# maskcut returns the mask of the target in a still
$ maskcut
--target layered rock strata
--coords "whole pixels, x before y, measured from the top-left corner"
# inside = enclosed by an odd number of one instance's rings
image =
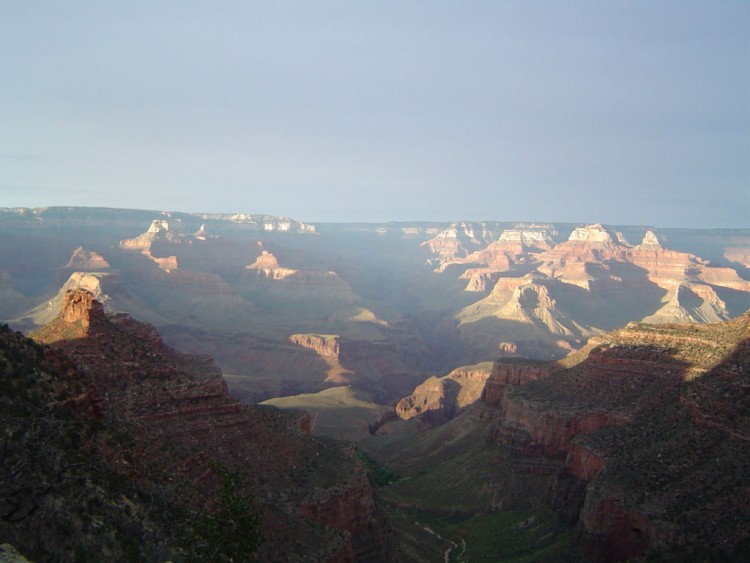
[[[164,345],[155,329],[122,314],[110,320],[90,293],[80,290],[69,292],[60,318],[37,333],[35,337],[64,351],[85,372],[103,400],[106,419],[126,427],[136,438],[130,461],[118,468],[131,478],[169,489],[181,505],[194,510],[214,507],[218,482],[212,463],[240,470],[258,504],[265,539],[258,556],[269,561],[296,557],[317,561],[390,560],[394,555],[387,541],[388,525],[373,496],[374,490],[360,462],[352,452],[332,444],[327,445],[302,435],[310,420],[292,418],[272,409],[246,407],[229,397],[221,374],[208,357],[182,356]],[[325,459],[325,469],[318,464]]]
[[[463,409],[479,400],[490,374],[490,363],[486,362],[478,365],[458,368],[443,377],[430,377],[414,389],[413,393],[397,402],[395,409],[396,415],[400,418],[406,420],[418,417],[431,424],[444,422],[451,419]]]
[[[558,462],[547,466],[553,479],[553,502],[576,526],[576,541],[584,558],[594,561],[623,561],[635,557],[698,552],[706,559],[733,557],[748,537],[745,517],[737,517],[736,510],[747,494],[745,476],[750,474],[750,406],[747,395],[750,354],[750,312],[729,323],[700,326],[636,325],[592,339],[584,349],[553,365],[497,361],[483,393],[483,404],[492,407],[493,441],[513,452],[516,466],[543,469],[545,462],[531,462],[536,458]],[[710,520],[723,523],[721,528],[697,528]],[[714,465],[720,473],[716,484],[709,475]]]

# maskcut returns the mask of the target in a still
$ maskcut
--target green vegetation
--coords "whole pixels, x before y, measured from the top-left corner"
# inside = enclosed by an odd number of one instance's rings
[[[192,560],[201,562],[210,561],[251,561],[261,542],[259,518],[254,506],[253,497],[242,493],[244,477],[240,469],[231,470],[215,462],[213,466],[218,473],[221,483],[221,490],[219,496],[219,509],[214,512],[201,511],[188,525],[186,540]]]
[[[360,459],[364,462],[365,466],[373,481],[377,487],[385,487],[399,480],[400,476],[396,473],[386,468],[379,464],[367,454],[360,450],[356,450]]]
[[[540,475],[521,472],[508,450],[491,444],[488,420],[472,412],[466,412],[443,425],[415,435],[377,436],[360,444],[366,454],[365,461],[379,477],[379,494],[388,511],[398,535],[399,545],[410,561],[443,561],[446,553],[452,562],[542,561],[559,559],[568,550],[571,542],[571,530],[560,523],[545,501],[549,483],[544,466]],[[394,480],[395,470],[400,478]]]
[[[243,493],[243,479],[240,471],[214,464],[219,479],[218,506],[214,511],[189,512],[175,504],[174,489],[138,485],[126,474],[118,473],[114,466],[129,467],[133,459],[133,437],[128,434],[127,427],[115,427],[94,416],[83,416],[76,411],[90,408],[85,379],[60,353],[52,353],[49,360],[46,348],[0,325],[0,427],[4,430],[0,447],[0,536],[32,560],[90,561],[99,559],[106,551],[110,560],[135,562],[191,559],[197,561],[249,561],[261,542],[259,521],[251,496]]]
[[[438,516],[425,510],[390,507],[389,514],[397,529],[402,548],[415,561],[437,561],[436,554],[440,554],[440,560],[448,552],[450,562],[514,562],[551,561],[558,560],[571,549],[572,530],[560,526],[555,515],[550,510],[537,510],[484,512],[463,516]]]

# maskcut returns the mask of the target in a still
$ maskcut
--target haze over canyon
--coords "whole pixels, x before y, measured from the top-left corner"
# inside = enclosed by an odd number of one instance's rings
[[[0,318],[46,347],[38,349],[11,331],[4,336],[6,422],[19,446],[29,440],[63,465],[38,469],[62,476],[54,491],[27,498],[9,473],[3,535],[32,560],[51,560],[77,551],[93,558],[102,540],[115,560],[125,560],[129,549],[147,558],[190,559],[212,542],[201,514],[226,514],[222,482],[254,499],[249,521],[260,542],[231,547],[259,560],[373,561],[622,560],[632,557],[735,556],[748,546],[748,310],[750,306],[750,230],[665,229],[654,226],[514,222],[314,223],[270,215],[189,213],[127,209],[54,207],[0,209]],[[126,517],[108,484],[89,493],[101,510],[77,503],[65,517],[55,507],[92,475],[66,475],[68,455],[124,484],[123,494],[147,522],[148,533]],[[16,411],[57,429],[69,417],[84,443],[58,450],[20,423]],[[71,540],[51,534],[32,540],[29,529],[58,521]],[[170,510],[158,516],[141,505],[142,495],[156,495]],[[232,512],[224,529],[233,530],[239,516]],[[106,522],[96,534],[90,520]]]

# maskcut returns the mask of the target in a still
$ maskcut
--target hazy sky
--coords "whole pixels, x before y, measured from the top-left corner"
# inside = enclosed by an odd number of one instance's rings
[[[348,221],[489,219],[588,222],[696,227],[750,227],[750,3],[746,1],[525,1],[420,0],[194,1],[48,1],[0,0],[0,206],[84,205],[194,211],[268,213],[312,221]]]

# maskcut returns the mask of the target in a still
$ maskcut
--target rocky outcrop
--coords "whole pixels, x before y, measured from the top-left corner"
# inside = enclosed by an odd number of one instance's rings
[[[629,244],[622,233],[613,234],[600,224],[574,228],[567,241],[553,246],[550,238],[534,239],[535,248],[526,248],[527,234],[509,231],[484,251],[442,262],[442,268],[455,264],[475,265],[464,270],[460,277],[467,280],[466,291],[485,293],[485,297],[463,308],[457,316],[463,341],[469,346],[487,354],[500,342],[512,342],[525,356],[559,358],[564,352],[549,340],[560,339],[569,346],[578,347],[587,337],[632,321],[659,323],[706,323],[726,321],[747,309],[750,304],[750,281],[743,279],[736,269],[718,266],[693,254],[665,248],[654,230],[646,230],[641,243],[635,246]],[[475,267],[477,263],[494,265]]]
[[[550,363],[520,359],[506,359],[493,362],[492,370],[485,384],[480,398],[484,404],[502,411],[507,392],[514,387],[549,376],[552,367]]]
[[[586,338],[598,333],[598,329],[578,323],[575,318],[560,307],[552,292],[559,290],[560,281],[547,279],[539,274],[533,273],[520,278],[499,278],[489,295],[464,309],[457,315],[461,340],[471,346],[483,345],[485,352],[495,355],[509,347],[520,354],[529,357],[554,359],[563,356],[572,347],[577,347]]]
[[[549,377],[554,368],[552,364],[527,360],[497,360],[482,394],[482,403],[495,408],[502,419],[493,434],[496,443],[516,449],[526,456],[541,456],[563,459],[570,455],[572,439],[580,434],[590,432],[609,425],[626,423],[627,417],[602,411],[595,412],[550,406],[546,401],[530,401],[515,393],[519,386]],[[572,463],[585,454],[579,452],[571,457]]]
[[[332,271],[310,271],[281,267],[273,254],[264,249],[254,263],[247,265],[240,284],[242,290],[250,296],[254,290],[262,290],[273,289],[273,297],[266,293],[266,297],[290,300],[298,300],[317,299],[323,301],[332,301],[344,303],[351,303],[354,299],[354,295],[350,285],[339,277],[337,273]]]
[[[603,456],[580,444],[572,440],[569,447],[565,463],[566,470],[575,478],[582,481],[589,481],[605,468],[605,462]]]
[[[301,334],[295,334],[290,336],[289,341],[295,344],[314,351],[327,364],[328,368],[325,382],[341,384],[349,383],[349,378],[354,372],[343,367],[340,361],[340,350],[339,337],[335,335]]]
[[[611,497],[603,490],[599,495],[588,493],[581,514],[581,526],[585,531],[579,539],[579,552],[589,561],[604,563],[610,561],[627,561],[645,554],[656,536],[656,532],[646,517],[636,509],[627,509],[615,499]]]
[[[199,216],[202,220],[221,221],[227,221],[247,229],[256,231],[307,234],[316,234],[316,227],[312,225],[286,217],[281,217],[259,214],[235,213],[233,214],[200,214]]]
[[[676,286],[686,282],[703,283],[721,287],[725,287],[739,291],[750,292],[750,281],[742,280],[734,269],[711,266],[709,262],[689,253],[680,252],[663,248],[653,231],[647,231],[641,244],[631,249],[627,255],[628,261],[646,270],[649,278],[652,282],[667,290],[673,290]]]
[[[158,219],[153,220],[147,231],[132,239],[125,239],[120,242],[120,248],[124,250],[129,250],[150,251],[152,245],[154,241],[161,240],[172,242],[176,240],[175,236],[170,228],[169,221]]]
[[[100,271],[109,269],[110,267],[109,263],[99,254],[97,252],[85,250],[81,245],[74,252],[65,267],[66,269],[70,269],[78,271]]]
[[[218,478],[212,464],[217,462],[228,468],[241,468],[245,482],[258,503],[265,541],[257,557],[263,560],[275,560],[278,550],[309,560],[328,561],[345,554],[362,555],[361,560],[390,560],[394,555],[387,538],[389,527],[373,496],[363,466],[351,452],[337,445],[319,442],[301,433],[309,423],[274,410],[246,407],[229,397],[221,374],[208,357],[183,356],[165,346],[156,330],[122,314],[109,320],[91,294],[80,290],[70,293],[61,317],[34,335],[39,341],[51,343],[68,355],[90,378],[90,382],[104,399],[105,420],[126,426],[135,438],[126,463],[118,455],[112,459],[128,477],[170,492],[179,504],[189,510],[211,509],[217,498]],[[69,326],[78,327],[77,337],[68,330]],[[325,470],[321,470],[320,459],[327,460]]]
[[[578,286],[586,290],[590,290],[590,285],[596,278],[589,270],[588,265],[600,263],[612,260],[622,260],[627,249],[616,242],[607,230],[599,224],[595,224],[585,227],[579,227],[573,231],[566,242],[561,243],[539,255],[538,259],[541,264],[537,267],[538,271],[552,278],[556,278],[566,283]]]
[[[386,516],[381,507],[375,502],[375,487],[366,475],[360,474],[352,484],[337,490],[320,491],[311,501],[301,506],[302,514],[314,521],[319,522],[351,537],[351,546],[347,546],[345,560],[377,563],[384,560],[391,560],[395,558],[396,552],[393,542],[392,531],[385,521]]]
[[[315,351],[319,355],[322,357],[339,359],[339,353],[340,349],[338,335],[297,334],[290,336],[290,341],[293,343]]]
[[[485,293],[489,291],[493,288],[500,277],[501,273],[489,268],[468,268],[461,276],[461,278],[469,280],[464,290],[472,292],[481,292]]]
[[[577,523],[576,542],[584,559],[594,561],[620,561],[659,553],[688,554],[699,548],[700,559],[730,559],[747,536],[745,525],[735,518],[736,496],[747,488],[742,476],[750,470],[740,451],[750,453],[750,420],[745,409],[747,380],[746,363],[750,358],[750,313],[729,323],[704,325],[635,325],[592,339],[586,347],[539,374],[538,366],[497,361],[483,393],[483,403],[492,407],[493,441],[513,452],[518,466],[540,470],[544,465],[527,461],[536,458],[564,461],[548,474],[555,475],[551,489],[555,505]],[[715,476],[708,475],[724,462],[733,468],[722,470],[722,485],[713,486]],[[721,521],[726,528],[699,528],[708,522]],[[698,548],[692,534],[707,538]],[[712,515],[699,516],[705,510]]]
[[[152,246],[155,242],[160,241],[170,243],[176,243],[180,241],[177,236],[171,231],[169,223],[165,220],[154,220],[146,232],[133,239],[125,239],[120,242],[120,249],[127,251],[138,251],[145,256],[154,262],[158,267],[166,272],[172,271],[178,269],[177,257],[173,255],[169,256],[157,257],[152,254]]]
[[[484,246],[497,239],[500,233],[496,225],[484,223],[455,222],[428,241],[423,242],[422,246],[428,248],[437,258],[438,271],[444,269],[446,265],[460,258],[464,258],[474,249],[479,246]]]
[[[685,323],[709,323],[725,321],[731,318],[724,301],[719,298],[714,289],[707,285],[683,283],[676,286],[663,299],[664,305],[652,315],[645,317],[642,322],[653,323],[668,323],[672,322]]]
[[[430,377],[414,389],[410,395],[400,400],[396,405],[395,410],[398,417],[406,420],[417,417],[430,424],[440,423],[451,419],[462,409],[476,402],[480,397],[486,381],[490,375],[490,363],[486,362],[478,365],[461,367],[442,377]]]
[[[65,296],[60,317],[63,322],[69,325],[79,325],[85,332],[93,325],[100,325],[106,322],[105,318],[104,309],[101,303],[95,300],[93,294],[87,291],[77,290],[69,290]]]
[[[461,232],[458,225],[454,225],[433,239],[422,244],[431,248],[433,253],[439,255],[437,272],[443,272],[449,267],[455,265],[481,265],[488,271],[500,273],[534,261],[537,254],[554,246],[550,233],[556,233],[553,227],[531,225],[503,230],[498,239],[491,242],[484,248],[471,252],[466,249],[479,245],[480,241],[475,238],[473,231],[465,229]],[[467,291],[475,291],[469,284]]]
[[[729,261],[738,263],[747,268],[750,268],[750,247],[746,246],[741,247],[728,247],[725,249],[724,256]]]

